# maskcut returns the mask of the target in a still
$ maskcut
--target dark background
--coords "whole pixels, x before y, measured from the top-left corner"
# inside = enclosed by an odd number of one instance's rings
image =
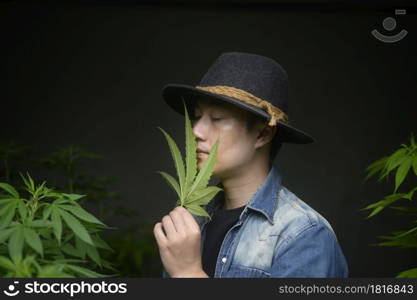
[[[317,143],[306,145],[284,145],[275,162],[283,177],[283,184],[324,216],[332,225],[348,261],[351,277],[391,277],[403,270],[417,267],[417,258],[415,250],[370,246],[377,241],[376,236],[410,225],[409,221],[388,210],[369,220],[363,220],[367,213],[358,210],[393,191],[393,180],[377,183],[375,178],[363,183],[365,168],[371,163],[397,149],[401,143],[408,143],[411,132],[417,133],[416,109],[417,23],[415,2],[404,1],[394,6],[387,1],[372,1],[365,5],[340,1],[272,1],[254,4],[249,1],[197,2],[176,1],[152,6],[128,1],[115,3],[98,4],[92,1],[81,4],[49,5],[32,5],[11,1],[0,5],[2,68],[0,99],[1,122],[0,138],[34,146],[33,156],[52,151],[57,147],[74,144],[101,155],[104,159],[91,165],[95,172],[116,178],[111,187],[123,196],[123,206],[140,211],[140,218],[154,224],[175,205],[175,196],[157,171],[162,170],[174,173],[173,163],[165,140],[157,127],[165,128],[179,143],[183,140],[183,119],[164,104],[161,97],[161,87],[167,83],[182,83],[196,85],[206,70],[220,53],[228,51],[252,52],[270,57],[278,61],[288,72],[290,81],[290,99],[289,114],[292,124],[313,136]],[[387,44],[376,40],[370,33],[373,28],[388,34],[382,27],[382,20],[388,16],[396,17],[398,27],[394,33],[404,28],[410,33],[399,43]],[[121,216],[112,218],[110,224],[124,230],[130,221]],[[394,8],[407,8],[407,16],[394,16]]]

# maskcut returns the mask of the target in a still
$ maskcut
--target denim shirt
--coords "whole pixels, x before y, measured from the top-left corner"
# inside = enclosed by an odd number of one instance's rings
[[[276,167],[273,165],[267,177],[242,212],[238,220],[227,232],[220,248],[216,265],[214,277],[218,278],[239,277],[263,278],[280,277],[348,277],[348,266],[333,229],[326,219],[281,184],[281,176]],[[200,227],[201,235],[201,254],[204,246],[205,234],[205,226],[209,220],[208,217],[194,216]],[[216,196],[204,207],[211,217],[220,206],[220,197]],[[162,276],[168,279],[168,275],[164,268]]]

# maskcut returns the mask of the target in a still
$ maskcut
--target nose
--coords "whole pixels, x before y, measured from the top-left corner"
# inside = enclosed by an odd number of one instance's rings
[[[208,129],[209,126],[205,120],[203,116],[196,120],[195,121],[193,125],[193,132],[197,139],[198,140],[206,140],[207,138]]]

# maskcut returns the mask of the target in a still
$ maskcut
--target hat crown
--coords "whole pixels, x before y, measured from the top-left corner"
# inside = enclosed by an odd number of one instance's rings
[[[280,109],[287,114],[288,112],[288,75],[281,65],[274,60],[270,58],[256,54],[240,52],[227,52],[221,54],[213,63],[200,81],[199,86],[207,87],[208,86],[228,86],[240,89],[250,93],[257,97],[269,102]]]

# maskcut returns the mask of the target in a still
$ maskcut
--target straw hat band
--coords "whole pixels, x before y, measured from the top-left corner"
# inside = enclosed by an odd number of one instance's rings
[[[285,123],[288,123],[288,116],[281,110],[269,102],[257,97],[254,95],[244,90],[229,86],[219,85],[215,86],[196,86],[196,88],[216,94],[228,96],[234,98],[262,109],[268,113],[271,117],[271,118],[268,124],[270,126],[276,126],[278,119]]]

